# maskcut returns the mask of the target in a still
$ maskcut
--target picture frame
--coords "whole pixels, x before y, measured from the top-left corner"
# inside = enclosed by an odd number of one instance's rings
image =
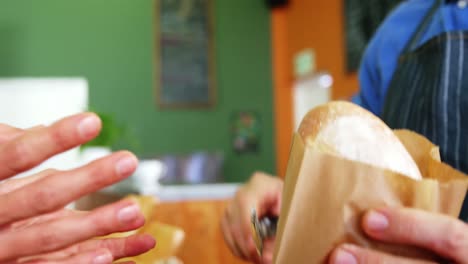
[[[255,154],[259,153],[261,148],[262,128],[262,123],[260,115],[257,111],[251,110],[243,110],[241,111],[236,111],[232,113],[230,122],[231,132],[231,139],[232,149],[234,153],[239,154]]]
[[[214,30],[213,0],[155,0],[155,91],[156,103],[160,109],[179,109],[210,108],[216,105],[217,89],[216,80]]]

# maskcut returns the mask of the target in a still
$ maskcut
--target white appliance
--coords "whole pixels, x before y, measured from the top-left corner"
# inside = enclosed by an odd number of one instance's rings
[[[305,115],[312,109],[319,105],[329,102],[331,98],[331,90],[333,82],[332,76],[327,71],[316,71],[316,56],[315,51],[311,48],[307,48],[297,53],[294,58],[294,70],[295,80],[293,86],[293,102],[294,124],[294,131],[296,131]]]
[[[326,72],[318,72],[301,78],[294,83],[293,92],[294,121],[295,130],[296,132],[302,120],[307,113],[312,109],[319,105],[329,102],[331,98],[331,89],[333,81],[331,75]]]
[[[0,123],[4,123],[13,126],[21,128],[27,128],[42,124],[43,125],[48,125],[61,118],[81,112],[85,111],[88,107],[88,83],[86,79],[82,78],[0,78]],[[56,156],[48,160],[39,166],[17,176],[26,176],[44,169],[44,168],[69,169],[76,167],[80,164],[80,155],[78,147]]]

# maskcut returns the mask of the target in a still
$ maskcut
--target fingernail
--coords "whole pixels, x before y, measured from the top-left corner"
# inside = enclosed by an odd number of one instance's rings
[[[100,125],[100,120],[94,115],[90,115],[79,122],[78,127],[78,132],[82,139],[87,139],[95,135]]]
[[[135,158],[131,156],[127,156],[125,157],[124,157],[119,160],[118,161],[116,165],[116,171],[120,176],[124,177],[129,175],[134,172],[137,162]]]
[[[378,212],[374,211],[370,211],[367,215],[366,217],[366,221],[365,223],[367,228],[371,231],[380,231],[385,230],[388,226],[388,220],[386,216]]]
[[[105,253],[101,253],[93,259],[93,264],[108,264],[112,263],[113,260],[111,255],[107,252]]]
[[[118,220],[122,223],[130,223],[134,221],[139,215],[140,214],[140,210],[138,206],[136,204],[132,204],[119,210],[117,216]]]
[[[380,213],[375,211],[370,211],[366,217],[366,222],[367,228],[371,230],[372,231],[381,231],[385,229],[389,226],[389,222],[386,216]]]
[[[357,264],[357,261],[355,257],[350,253],[342,249],[337,249],[339,250],[335,253],[334,264]]]

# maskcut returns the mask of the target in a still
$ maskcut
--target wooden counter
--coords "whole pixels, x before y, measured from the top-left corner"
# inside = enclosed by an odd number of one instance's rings
[[[185,264],[236,264],[247,263],[239,260],[231,254],[224,241],[220,226],[220,221],[223,213],[226,200],[208,200],[204,201],[190,201],[164,202],[156,206],[154,217],[155,220],[180,227],[186,232],[186,236],[185,241],[177,257],[182,260]]]
[[[186,264],[241,264],[246,262],[241,261],[231,254],[223,238],[220,224],[225,205],[232,195],[235,190],[235,186],[227,185],[211,185],[209,186],[187,187],[167,187],[160,191],[159,195],[155,194],[160,201],[156,206],[154,214],[151,220],[160,222],[179,227],[183,229],[185,233],[185,239],[182,247],[176,256]],[[88,210],[113,202],[122,198],[122,196],[105,193],[94,193],[77,201],[75,205],[76,209],[84,210]]]

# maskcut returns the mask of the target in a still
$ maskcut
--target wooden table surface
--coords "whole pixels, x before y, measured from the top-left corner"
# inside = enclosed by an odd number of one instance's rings
[[[152,219],[165,223],[180,227],[185,231],[185,240],[183,245],[177,256],[180,259],[186,264],[241,264],[246,262],[241,261],[234,256],[232,254],[227,247],[223,238],[220,226],[220,222],[226,202],[223,200],[215,200],[211,201],[192,201],[164,202],[157,205]]]
[[[160,201],[155,208],[152,220],[178,227],[183,229],[185,233],[185,239],[182,247],[176,256],[186,264],[243,264],[248,263],[241,261],[232,255],[225,243],[220,226],[220,222],[224,211],[226,200],[181,200],[183,201],[169,202]],[[82,199],[77,202],[76,207],[82,210],[89,210],[117,200],[122,198],[121,196],[96,193]]]

